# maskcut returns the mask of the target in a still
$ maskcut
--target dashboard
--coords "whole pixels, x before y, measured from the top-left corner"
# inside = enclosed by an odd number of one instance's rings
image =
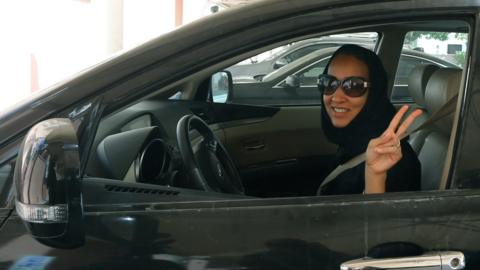
[[[183,188],[191,188],[192,184],[184,165],[178,147],[176,130],[178,121],[184,116],[193,114],[201,118],[212,128],[219,130],[224,128],[233,123],[254,117],[268,117],[277,112],[278,108],[255,107],[230,104],[217,104],[203,101],[159,100],[153,99],[140,102],[123,110],[104,117],[99,124],[89,157],[86,169],[86,176],[91,177],[112,180],[117,180],[123,183],[141,183]],[[189,136],[194,152],[200,138],[198,132],[193,131]]]
[[[124,132],[140,128],[148,127],[152,126],[152,118],[150,114],[146,114],[137,117],[124,125],[124,126],[120,128],[121,132]]]
[[[111,115],[102,120],[97,131],[87,167],[87,174],[91,176],[119,180],[132,183],[146,183],[173,186],[185,186],[181,163],[177,147],[175,128],[178,120],[181,116],[192,113],[187,103],[179,101],[143,101],[122,111]]]

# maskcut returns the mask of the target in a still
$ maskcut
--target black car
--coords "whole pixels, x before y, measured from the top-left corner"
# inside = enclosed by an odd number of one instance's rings
[[[241,8],[224,11],[177,30],[109,60],[39,94],[0,116],[0,269],[381,269],[480,269],[480,226],[479,155],[479,75],[477,71],[480,3],[476,1],[365,1],[273,0],[256,2]],[[329,163],[337,149],[322,134],[319,105],[265,106],[212,102],[215,87],[227,87],[227,101],[233,98],[231,74],[222,70],[264,51],[314,36],[359,32],[377,32],[379,37],[374,50],[382,60],[391,79],[389,87],[392,91],[405,36],[410,31],[439,31],[467,36],[466,64],[462,70],[421,64],[413,70],[415,106],[424,107],[426,118],[432,117],[452,104],[452,111],[409,137],[422,165],[422,191],[369,195],[316,196],[317,189],[330,168]]]
[[[310,53],[276,70],[257,79],[243,80],[236,80],[233,77],[233,89],[228,101],[241,104],[277,105],[300,104],[316,104],[320,103],[320,94],[317,88],[317,77],[322,74],[331,56],[338,46],[332,46],[327,48],[318,50]],[[408,79],[411,72],[416,66],[421,65],[429,64],[444,68],[453,68],[460,69],[460,67],[454,64],[437,57],[421,52],[409,49],[403,49],[399,61],[393,88],[391,94],[391,98],[394,103],[411,103],[413,100],[408,90]],[[223,102],[227,101],[227,91],[219,91],[214,93],[213,98],[214,102]],[[371,46],[364,46],[370,49],[375,49]],[[348,44],[348,38],[344,41]]]

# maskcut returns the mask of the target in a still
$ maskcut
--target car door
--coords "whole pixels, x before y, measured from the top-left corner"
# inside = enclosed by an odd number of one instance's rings
[[[0,166],[0,224],[4,223],[13,210],[13,206],[9,204],[12,195],[11,191],[11,187],[13,175],[13,171],[15,164],[12,160],[6,162]]]
[[[443,180],[447,191],[424,191],[370,195],[321,196],[264,198],[231,195],[164,186],[130,183],[82,174],[82,201],[83,205],[79,222],[85,233],[84,243],[72,249],[55,248],[41,243],[46,239],[34,240],[22,224],[25,220],[12,214],[0,229],[0,267],[7,269],[34,266],[41,269],[116,269],[120,268],[169,269],[337,269],[344,263],[343,269],[363,269],[353,265],[363,264],[365,269],[379,268],[460,269],[464,260],[459,252],[464,253],[466,269],[477,269],[480,265],[478,260],[479,244],[478,224],[480,192],[476,189],[478,181],[478,109],[477,89],[480,84],[476,62],[478,55],[477,41],[472,41],[469,53],[469,62],[461,89]],[[70,87],[71,95],[65,96],[60,93],[44,102],[35,103],[36,108],[49,108],[54,104],[66,104],[64,100],[83,94],[80,90],[97,89],[85,94],[102,96],[101,106],[80,107],[78,101],[57,109],[55,116],[80,122],[91,128],[99,124],[103,118],[129,105],[150,94],[153,78],[169,89],[176,87],[172,79],[187,80],[190,74],[214,71],[218,60],[220,48],[232,50],[230,56],[235,57],[238,48],[255,45],[262,46],[266,42],[290,35],[308,34],[303,29],[321,32],[364,26],[368,28],[377,22],[381,28],[397,23],[391,30],[418,25],[425,27],[467,25],[471,36],[478,36],[478,8],[458,2],[452,8],[451,1],[423,2],[414,1],[358,3],[326,3],[305,0],[293,5],[291,1],[272,1],[232,11],[205,21],[202,27],[186,27],[158,41],[158,48],[152,43],[80,77]],[[139,55],[144,59],[163,60],[132,71],[132,58]],[[80,152],[88,153],[92,134],[79,132]],[[117,69],[128,73],[117,79],[99,76]],[[163,44],[187,45],[187,49],[175,54],[177,49]],[[88,154],[82,154],[78,165],[87,166]],[[93,113],[86,116],[80,112],[104,110],[105,115]],[[171,120],[177,111],[166,110],[164,115]],[[451,14],[459,14],[453,20],[442,23]],[[232,27],[231,18],[237,18],[237,23]],[[109,81],[92,80],[99,77]],[[6,154],[2,147],[2,160]],[[260,17],[263,23],[257,24]],[[250,35],[244,33],[248,28]]]

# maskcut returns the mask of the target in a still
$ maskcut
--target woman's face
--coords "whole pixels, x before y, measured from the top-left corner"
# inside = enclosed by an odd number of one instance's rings
[[[339,86],[337,90],[331,95],[323,95],[323,99],[326,111],[334,127],[341,128],[346,127],[359,113],[366,103],[369,90],[367,90],[363,96],[357,97],[351,97],[346,95],[341,86]],[[328,74],[333,76],[340,80],[353,76],[356,76],[364,78],[369,81],[369,74],[367,65],[355,57],[348,55],[342,55],[340,54],[335,57],[329,65]]]

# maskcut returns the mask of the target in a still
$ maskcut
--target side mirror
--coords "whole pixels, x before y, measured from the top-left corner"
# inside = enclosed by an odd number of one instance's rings
[[[228,71],[222,71],[215,73],[211,76],[210,87],[210,96],[212,97],[212,101],[216,103],[225,103],[231,100],[233,96],[233,81],[231,73]]]
[[[260,82],[261,82],[266,75],[267,74],[259,74],[261,75],[257,75],[253,76],[254,80]]]
[[[279,59],[274,63],[273,67],[274,69],[278,69],[288,64],[289,62],[286,60],[288,59],[282,58],[280,59]]]
[[[286,88],[299,88],[300,86],[300,80],[298,76],[296,75],[290,75],[285,79],[284,86]]]
[[[57,248],[72,248],[80,246],[84,243],[82,195],[81,191],[81,183],[79,175],[80,165],[77,135],[72,123],[69,119],[58,118],[44,121],[32,127],[25,138],[18,154],[14,176],[14,180],[16,191],[16,211],[33,237],[43,244]]]

